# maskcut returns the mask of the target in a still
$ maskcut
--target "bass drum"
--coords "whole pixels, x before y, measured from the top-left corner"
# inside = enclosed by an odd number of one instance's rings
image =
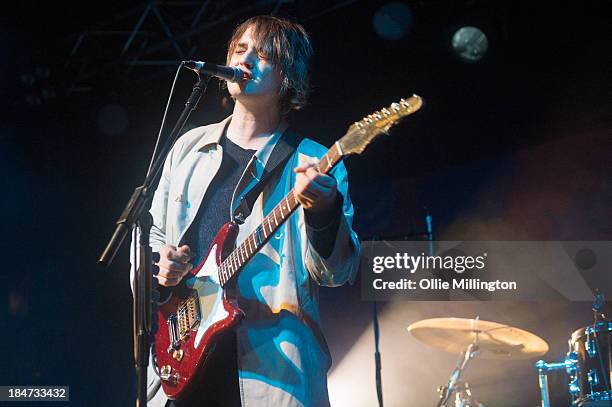
[[[610,388],[612,367],[612,354],[611,350],[612,340],[612,321],[603,321],[577,330],[573,333],[569,342],[570,348],[570,357],[577,361],[576,370],[571,376],[569,387],[573,406],[584,407],[612,407],[612,393]]]

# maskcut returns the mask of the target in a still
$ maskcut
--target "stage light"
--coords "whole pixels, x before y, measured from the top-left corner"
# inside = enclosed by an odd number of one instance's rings
[[[379,8],[373,18],[373,26],[375,31],[379,37],[385,40],[398,40],[406,36],[412,24],[413,18],[412,12],[408,6],[402,3],[396,2],[392,2],[386,4]]]
[[[465,26],[458,29],[454,34],[451,41],[453,52],[462,60],[466,62],[476,62],[482,59],[486,54],[488,50],[488,40],[486,34],[478,28],[473,26]]]

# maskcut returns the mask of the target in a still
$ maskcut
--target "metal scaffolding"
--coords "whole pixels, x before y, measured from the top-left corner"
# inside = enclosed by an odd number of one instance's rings
[[[285,15],[304,20],[312,19],[355,2],[357,0],[332,1],[265,0],[245,1],[237,0],[165,1],[153,0],[122,12],[91,28],[82,31],[75,36],[67,59],[64,65],[64,73],[67,78],[63,87],[67,96],[92,91],[94,83],[100,83],[105,78],[117,78],[128,75],[134,68],[142,66],[177,66],[180,61],[193,58],[200,49],[199,38],[212,32],[222,24],[236,24],[241,20],[256,14]]]

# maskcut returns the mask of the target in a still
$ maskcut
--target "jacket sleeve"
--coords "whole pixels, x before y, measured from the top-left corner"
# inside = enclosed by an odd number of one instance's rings
[[[346,169],[343,163],[339,163],[331,172],[337,182],[337,190],[342,196],[342,209],[339,214],[340,218],[335,242],[330,255],[326,257],[320,255],[309,240],[305,230],[301,230],[302,243],[305,248],[304,258],[305,266],[310,275],[318,284],[331,287],[341,285],[347,282],[354,284],[359,265],[360,245],[357,235],[352,228],[354,209],[348,193],[348,177]],[[301,209],[303,217],[303,209]]]
[[[173,157],[176,148],[176,144],[166,158],[158,186],[154,194],[150,211],[153,218],[153,222],[150,233],[150,245],[153,251],[159,251],[160,247],[166,244],[166,228],[167,206]],[[131,265],[130,272],[130,280],[133,292],[134,287],[135,271],[138,259],[136,258],[135,247],[135,242],[138,237],[135,230],[132,235],[132,240],[130,244],[130,261]]]
[[[150,211],[153,218],[153,223],[150,236],[150,245],[154,251],[158,251],[160,247],[166,244],[166,231],[168,200],[172,167],[174,148],[165,161],[159,183],[154,195]]]

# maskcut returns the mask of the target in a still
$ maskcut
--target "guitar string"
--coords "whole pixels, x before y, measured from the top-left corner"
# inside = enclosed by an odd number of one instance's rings
[[[221,286],[226,284],[237,272],[263,245],[274,232],[279,228],[300,204],[294,196],[295,192],[293,188],[272,210],[264,219],[258,227],[235,249],[230,254],[222,263],[219,268],[225,271],[220,277]],[[327,174],[340,159],[341,155],[336,144],[334,144],[319,161],[316,165],[319,172]],[[255,250],[251,251],[246,250],[246,245],[249,239],[253,239]],[[288,210],[285,215],[281,209],[285,203]],[[257,240],[258,231],[261,231],[261,238]],[[243,255],[243,260],[238,256]],[[278,223],[277,215],[280,220]]]

